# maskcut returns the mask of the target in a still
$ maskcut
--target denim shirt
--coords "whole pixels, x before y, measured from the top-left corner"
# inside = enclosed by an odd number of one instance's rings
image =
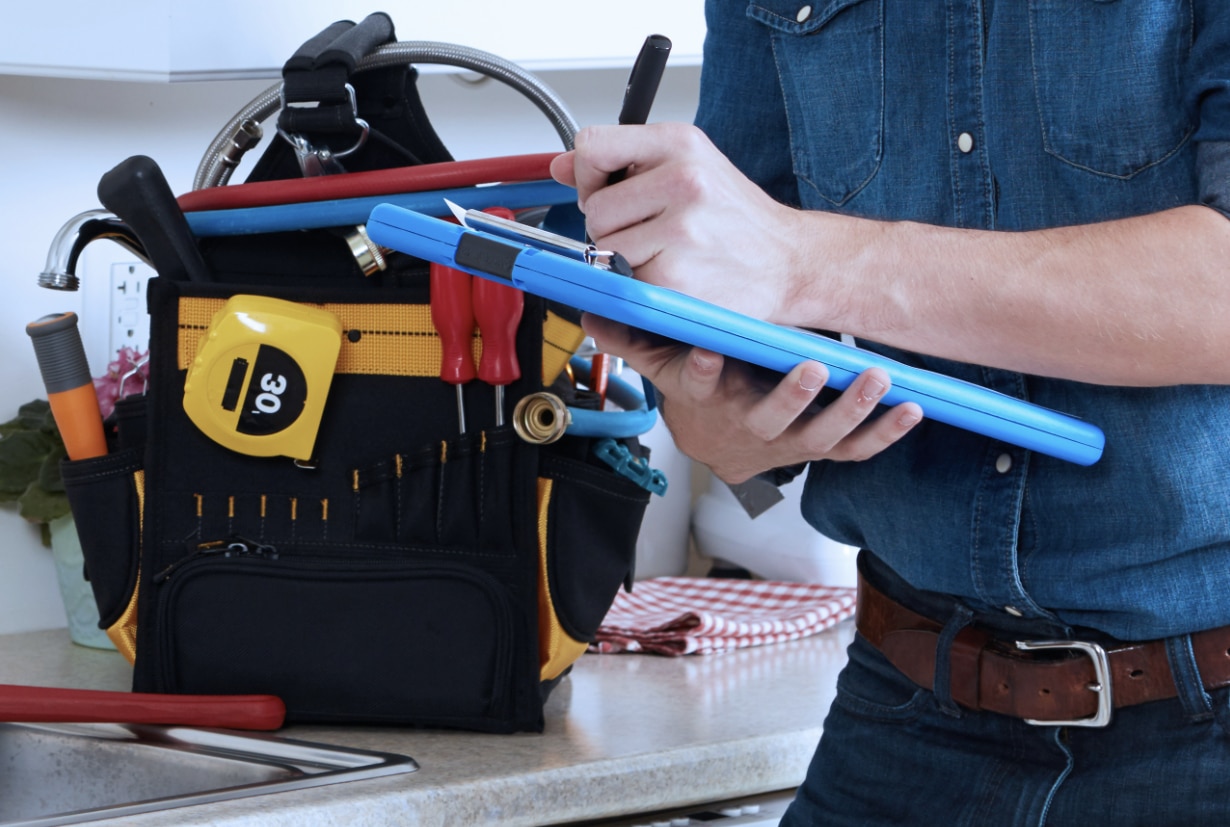
[[[1221,0],[723,0],[707,0],[708,26],[697,123],[735,163],[777,199],[802,208],[970,228],[1016,231],[1117,219],[1199,202],[1226,209],[1230,165],[1230,3]],[[900,443],[865,463],[812,462],[804,495],[803,514],[821,533],[869,549],[915,587],[959,596],[977,611],[1032,618],[1058,635],[1089,627],[1122,639],[1152,639],[1230,623],[1230,386],[1187,386],[1145,388],[1097,386],[958,363],[859,342],[900,361],[947,374],[1086,419],[1105,430],[1107,444],[1102,460],[1085,468],[926,420]],[[1168,290],[1166,275],[1158,274],[1157,291]]]

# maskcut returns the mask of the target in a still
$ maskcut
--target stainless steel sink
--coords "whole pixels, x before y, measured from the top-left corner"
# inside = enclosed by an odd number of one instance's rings
[[[106,724],[0,724],[0,825],[27,827],[70,824],[120,816],[413,771],[419,767],[410,757],[337,747],[265,735],[189,728]]]

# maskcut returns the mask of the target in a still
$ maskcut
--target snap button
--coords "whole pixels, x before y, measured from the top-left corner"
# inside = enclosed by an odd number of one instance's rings
[[[968,153],[972,151],[974,144],[973,136],[967,132],[963,132],[958,136],[957,143],[959,150],[963,153]]]
[[[997,459],[995,465],[997,472],[1003,474],[1011,470],[1013,464],[1012,457],[1007,453],[1002,453]]]
[[[802,23],[809,19],[812,13],[812,5],[805,5],[799,9],[796,15],[796,20],[798,23]]]
[[[1015,617],[1022,617],[1023,613],[1015,607],[1011,606],[1007,606],[1003,608],[1005,612]]]

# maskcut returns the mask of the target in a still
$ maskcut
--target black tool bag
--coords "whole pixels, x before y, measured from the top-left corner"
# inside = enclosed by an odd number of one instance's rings
[[[342,227],[211,237],[200,244],[210,280],[152,279],[149,292],[151,328],[149,392],[119,403],[108,456],[65,464],[64,473],[102,620],[119,649],[135,661],[134,691],[206,694],[257,693],[281,696],[291,721],[389,723],[494,731],[541,730],[546,693],[584,650],[621,584],[631,585],[636,535],[650,493],[595,456],[595,438],[566,435],[549,445],[525,440],[510,424],[496,425],[494,389],[476,380],[464,387],[465,433],[461,432],[455,387],[439,379],[441,344],[431,320],[427,263],[391,253],[383,269],[365,276]],[[275,336],[228,351],[235,297],[279,300],[336,318],[341,341],[309,457],[255,456],[223,424],[210,434],[185,411],[186,390],[216,361],[258,363],[243,394],[242,368],[234,367],[238,408],[258,406],[261,346],[293,351]],[[307,86],[321,104],[307,112],[317,123],[281,122],[281,131],[311,145],[309,164],[343,162],[348,173],[425,162],[449,164],[418,103],[412,67],[373,71],[326,59],[332,51],[367,53],[393,36],[368,20],[358,27],[340,23],[313,40],[287,65],[284,95]],[[549,390],[576,407],[588,404],[565,365],[583,336],[570,312],[528,295],[514,341],[521,376],[505,389],[507,411],[527,396]],[[301,177],[303,144],[274,138],[245,188],[259,180]],[[330,121],[324,101],[346,83],[354,87],[357,109],[349,111],[349,92],[339,98],[348,116]],[[371,130],[361,147],[338,159],[354,142],[355,113]],[[621,447],[644,459],[635,438],[624,438]]]

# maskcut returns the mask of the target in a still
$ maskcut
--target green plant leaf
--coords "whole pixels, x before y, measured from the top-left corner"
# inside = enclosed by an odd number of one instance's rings
[[[48,434],[38,431],[17,431],[0,438],[0,490],[10,494],[20,494],[33,482],[37,480],[45,458],[59,447],[60,441]]]
[[[32,522],[41,523],[46,523],[56,518],[71,513],[67,498],[63,493],[55,493],[44,490],[35,484],[31,484],[18,500],[20,516]]]
[[[46,422],[50,412],[50,405],[46,400],[36,399],[21,406],[15,418],[0,425],[0,436],[6,436],[11,433],[21,431],[47,431]]]
[[[46,456],[43,461],[35,484],[50,493],[63,493],[65,489],[60,470],[61,461],[68,456],[63,443],[57,442]]]

